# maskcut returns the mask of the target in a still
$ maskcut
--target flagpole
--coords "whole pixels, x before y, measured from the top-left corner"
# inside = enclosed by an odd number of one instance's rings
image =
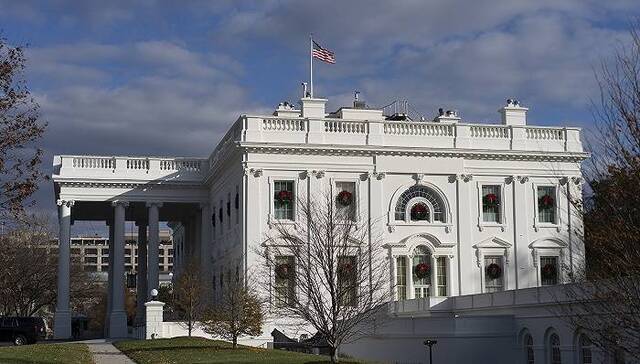
[[[313,98],[313,46],[312,33],[310,33],[310,97]]]

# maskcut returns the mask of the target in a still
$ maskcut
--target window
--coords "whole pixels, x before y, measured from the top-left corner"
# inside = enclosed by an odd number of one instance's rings
[[[126,263],[130,264],[131,262],[131,257],[125,257],[125,263]]]
[[[131,255],[132,251],[130,248],[126,248],[128,249],[125,249],[125,255]]]
[[[550,335],[549,340],[549,363],[552,364],[561,364],[562,362],[561,358],[560,341],[559,336],[554,333]]]
[[[540,223],[547,223],[556,224],[556,193],[555,186],[537,186],[537,197],[538,215],[538,219]]]
[[[437,263],[436,278],[437,290],[438,296],[447,296],[447,264],[446,257],[437,257]]]
[[[108,255],[109,253],[109,249],[101,249],[101,254],[104,255]]]
[[[436,192],[426,186],[414,185],[401,194],[396,204],[395,213],[395,220],[407,221],[407,214],[411,218],[410,221],[445,222],[445,209],[444,204]]]
[[[95,248],[89,248],[85,249],[85,254],[90,255],[97,255],[98,253],[97,249]]]
[[[164,264],[164,257],[160,256],[159,258],[158,256],[158,263],[160,264]]]
[[[502,223],[501,208],[501,202],[502,198],[501,193],[501,189],[499,185],[482,185],[482,222],[498,223]]]
[[[504,273],[503,266],[502,262],[503,260],[501,256],[484,256],[484,272],[485,292],[489,293],[503,291],[504,289]]]
[[[592,343],[589,337],[585,334],[581,334],[578,341],[579,349],[579,363],[584,364],[593,364],[592,349]]]
[[[294,220],[294,209],[295,197],[293,192],[294,182],[292,181],[274,181],[274,194],[273,199],[275,219]]]
[[[97,270],[97,266],[90,265],[92,266],[84,266],[83,269],[84,271],[89,272],[96,272]]]
[[[356,200],[357,202],[355,187],[355,182],[336,182],[336,212],[342,217],[346,220],[351,220],[355,221],[357,216],[356,215],[357,210],[356,207]]]
[[[239,222],[239,188],[236,184],[235,192],[236,190],[234,202],[235,210],[235,221],[237,225]]]
[[[101,271],[105,272],[108,271],[108,265],[101,265]]]
[[[533,339],[531,335],[527,333],[525,336],[523,341],[524,347],[525,363],[528,364],[535,364],[535,359],[533,345]]]
[[[85,257],[84,260],[85,264],[97,264],[98,260],[97,261],[97,257]]]
[[[541,256],[540,259],[540,270],[541,284],[544,286],[549,285],[553,285],[558,284],[558,257],[552,256]]]
[[[289,306],[294,304],[295,294],[295,262],[293,256],[280,256],[275,258],[275,277],[274,281],[275,287],[275,302],[277,306]]]
[[[74,255],[80,255],[81,251],[81,249],[79,248],[71,248],[70,251],[71,254]]]
[[[430,296],[431,274],[431,254],[425,246],[418,246],[415,250],[412,267],[413,273],[412,277],[414,285],[414,298],[424,298]]]
[[[337,275],[339,304],[343,306],[356,306],[357,286],[357,276],[356,257],[352,256],[343,256],[338,258]]]
[[[403,300],[407,299],[407,278],[406,274],[407,270],[407,258],[403,256],[399,257],[396,257],[396,282],[397,300]]]

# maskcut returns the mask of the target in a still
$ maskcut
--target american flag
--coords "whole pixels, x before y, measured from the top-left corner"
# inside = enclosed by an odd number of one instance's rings
[[[313,40],[313,45],[312,56],[324,62],[332,64],[335,64],[335,54],[331,51],[323,48],[318,44],[314,41]]]

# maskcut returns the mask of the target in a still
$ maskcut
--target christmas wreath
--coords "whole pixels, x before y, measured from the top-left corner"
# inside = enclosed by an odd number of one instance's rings
[[[291,191],[283,190],[277,192],[276,193],[275,198],[278,203],[283,204],[287,204],[292,201],[293,195]]]
[[[420,279],[428,277],[430,273],[430,265],[429,265],[425,263],[418,263],[414,268],[414,274]]]
[[[552,196],[548,195],[543,195],[545,196],[540,197],[538,202],[539,206],[539,208],[545,210],[550,209],[554,207],[554,199]]]
[[[499,204],[499,200],[497,195],[492,193],[487,193],[483,198],[483,202],[486,206],[493,207],[498,206]]]
[[[491,279],[497,279],[501,277],[502,273],[502,269],[498,264],[494,263],[491,264],[486,267],[486,275]]]
[[[282,264],[278,264],[275,269],[275,271],[277,278],[284,279],[288,279],[291,273],[291,267],[288,263],[284,263]]]
[[[338,192],[337,199],[338,203],[343,206],[347,206],[351,205],[352,201],[352,193],[348,191],[344,190],[339,193]]]
[[[342,264],[340,264],[339,269],[340,274],[347,276],[351,275],[354,271],[354,267],[352,263],[348,262]]]
[[[550,279],[555,279],[556,275],[556,268],[554,264],[549,263],[544,266],[543,267],[541,272],[542,278],[547,280]]]
[[[422,203],[416,203],[411,209],[411,219],[419,221],[423,220],[427,220],[429,211],[426,205]]]

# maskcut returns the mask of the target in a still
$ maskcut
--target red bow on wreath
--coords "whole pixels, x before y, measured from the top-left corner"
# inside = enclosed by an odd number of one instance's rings
[[[413,220],[426,220],[428,216],[428,208],[422,203],[416,203],[411,209],[411,216]]]
[[[429,275],[430,271],[430,267],[428,264],[424,263],[420,263],[415,266],[414,271],[415,273],[418,278],[425,278]]]
[[[485,204],[490,206],[494,206],[498,204],[498,198],[496,194],[490,193],[484,196],[484,202]]]
[[[287,203],[291,201],[292,199],[292,192],[286,190],[282,190],[276,193],[276,200],[281,203]]]
[[[539,200],[539,204],[542,209],[548,209],[553,207],[554,205],[554,198],[549,195],[543,195]]]
[[[278,278],[283,279],[288,279],[290,274],[291,268],[292,267],[288,264],[284,263],[285,264],[281,264],[277,265],[275,271]]]
[[[351,205],[352,201],[352,193],[348,191],[344,190],[338,194],[337,199],[339,203],[343,206],[347,206]]]
[[[556,277],[556,268],[554,264],[549,263],[542,267],[542,277],[545,279],[552,279]]]

